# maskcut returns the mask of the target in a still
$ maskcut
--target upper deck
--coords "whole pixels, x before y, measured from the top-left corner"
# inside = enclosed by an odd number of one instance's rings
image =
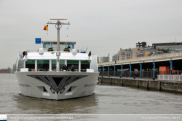
[[[55,59],[57,58],[56,53],[57,52],[51,51],[47,51],[49,52],[44,52],[43,55],[40,55],[39,52],[28,52],[27,56],[25,56],[21,59],[34,60],[32,59],[42,60],[49,59],[53,60],[51,59]],[[90,57],[89,58],[88,53],[78,53],[75,55],[74,55],[70,52],[59,51],[61,52],[60,56],[60,60],[86,60],[91,61],[92,59],[92,57]]]
[[[57,62],[59,62],[59,70],[63,70],[64,66],[66,65],[68,69],[69,70],[70,70],[72,65],[74,65],[76,71],[80,72],[82,71],[86,71],[86,69],[93,69],[95,73],[96,71],[97,73],[97,57],[98,56],[94,55],[89,56],[88,53],[80,52],[79,50],[75,50],[73,46],[77,43],[75,42],[68,41],[62,42],[64,41],[60,42],[60,51],[57,51],[57,42],[55,41],[42,41],[43,47],[44,48],[41,48],[37,51],[26,51],[27,54],[23,55],[23,53],[21,54],[19,54],[18,60],[16,64],[17,69],[23,68],[27,68],[30,70],[28,71],[34,70],[39,71],[43,70],[50,71],[55,71],[57,66]],[[65,48],[69,49],[69,51],[64,51]],[[52,46],[53,50],[49,51],[49,47],[50,49]],[[57,53],[60,53],[60,56],[58,56],[57,57]],[[59,57],[59,61],[57,61],[57,58]],[[71,51],[74,49],[74,52]]]

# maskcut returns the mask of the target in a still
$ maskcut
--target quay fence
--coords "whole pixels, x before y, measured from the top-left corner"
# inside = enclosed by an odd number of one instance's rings
[[[182,75],[157,75],[157,79],[160,80],[164,80],[177,81],[182,81]]]

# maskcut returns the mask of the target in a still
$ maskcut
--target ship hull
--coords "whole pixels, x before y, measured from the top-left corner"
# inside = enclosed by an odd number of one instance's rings
[[[19,87],[19,93],[22,95],[39,98],[51,99],[56,100],[60,100],[73,98],[82,97],[86,96],[91,95],[94,93],[95,87],[98,79],[99,73],[89,72],[66,72],[62,71],[64,72],[15,72],[16,76]]]

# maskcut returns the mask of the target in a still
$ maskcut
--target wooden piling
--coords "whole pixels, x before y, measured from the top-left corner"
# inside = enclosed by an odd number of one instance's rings
[[[149,79],[147,82],[147,90],[149,90]]]
[[[139,87],[139,80],[137,80],[137,84],[136,85],[138,89]]]
[[[123,86],[123,79],[121,79],[121,86]]]
[[[175,93],[177,93],[178,88],[179,84],[177,82],[175,85]]]
[[[112,78],[110,78],[110,84],[112,84]]]
[[[158,91],[161,91],[161,81],[159,81],[158,84]]]

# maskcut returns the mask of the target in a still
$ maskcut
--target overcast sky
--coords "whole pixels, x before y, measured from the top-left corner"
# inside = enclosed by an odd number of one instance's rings
[[[129,48],[134,48],[136,43],[139,42],[146,41],[148,46],[153,43],[174,42],[176,37],[176,42],[182,42],[182,0],[0,0],[0,42],[1,40],[0,49],[0,68],[12,67],[16,60],[19,52],[26,50],[36,50],[43,45],[35,45],[35,38],[42,38],[42,40],[57,40],[57,33],[54,25],[49,25],[49,32],[43,31],[44,25],[52,18],[68,18],[66,22],[70,22],[69,31],[66,30],[67,26],[63,26],[61,30],[60,37],[62,41],[77,41],[76,48],[84,48],[88,47],[88,51],[91,51],[99,56],[107,56],[109,52],[111,56],[119,51],[120,48],[126,49]]]

